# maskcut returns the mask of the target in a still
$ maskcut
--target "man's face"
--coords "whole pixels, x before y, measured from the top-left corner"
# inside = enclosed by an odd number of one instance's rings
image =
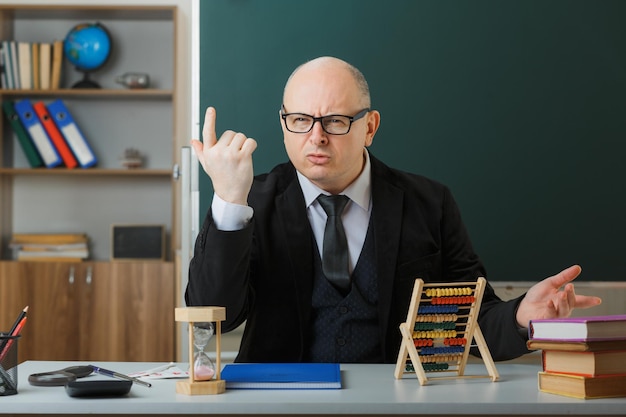
[[[331,193],[339,193],[349,185],[361,172],[364,162],[364,148],[371,145],[375,131],[378,126],[378,112],[370,112],[364,117],[352,123],[349,133],[342,135],[334,135],[326,133],[319,122],[315,122],[312,129],[306,133],[294,133],[287,130],[281,120],[286,150],[291,161],[297,170],[319,187]],[[317,65],[310,67],[304,65],[292,78],[286,87],[284,97],[284,113],[302,113],[317,117],[329,115],[337,115],[354,116],[365,107],[355,82],[350,73],[343,67],[336,65]]]

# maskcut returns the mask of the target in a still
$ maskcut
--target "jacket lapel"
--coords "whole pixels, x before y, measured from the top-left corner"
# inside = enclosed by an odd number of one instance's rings
[[[276,197],[277,218],[280,224],[281,241],[288,242],[286,249],[287,253],[282,261],[291,263],[287,266],[290,271],[288,276],[293,277],[293,285],[296,290],[296,302],[299,309],[299,318],[301,325],[301,329],[306,329],[311,320],[311,305],[313,282],[313,236],[307,215],[303,195],[296,176],[294,176],[292,181],[288,184],[284,192]],[[308,342],[305,338],[305,334],[301,331],[300,338],[301,357],[304,347]]]
[[[403,192],[391,183],[386,166],[376,159],[370,154],[372,166],[372,200],[374,205],[372,212],[375,236],[377,273],[378,277],[379,299],[379,310],[381,330],[382,345],[386,346],[384,342],[387,334],[394,285],[397,256],[399,249],[403,211]]]

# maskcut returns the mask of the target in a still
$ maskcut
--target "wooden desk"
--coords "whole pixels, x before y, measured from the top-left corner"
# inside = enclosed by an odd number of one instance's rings
[[[400,380],[393,379],[394,365],[341,365],[343,390],[228,390],[222,395],[190,396],[175,394],[175,380],[155,380],[151,389],[135,384],[127,397],[100,399],[80,399],[67,397],[63,387],[36,387],[28,384],[28,374],[58,369],[84,362],[57,362],[27,361],[18,366],[18,395],[0,397],[0,414],[28,414],[67,415],[87,414],[102,415],[236,415],[254,414],[361,415],[591,415],[624,415],[626,411],[626,398],[582,400],[538,392],[537,375],[540,366],[535,363],[512,363],[496,364],[501,380],[494,382],[487,378],[429,381],[429,385],[421,386],[414,375]],[[157,363],[123,363],[99,362],[93,364],[124,373],[145,370],[161,364]],[[469,363],[466,374],[486,374],[484,365]]]

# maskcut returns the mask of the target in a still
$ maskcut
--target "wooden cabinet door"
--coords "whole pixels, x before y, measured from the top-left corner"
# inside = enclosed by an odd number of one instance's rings
[[[82,299],[80,334],[81,334],[81,355],[82,360],[105,361],[175,361],[174,347],[175,325],[174,314],[175,286],[173,262],[138,262],[92,262],[93,271],[90,284],[85,286],[85,295]]]
[[[2,299],[0,305],[1,331],[8,331],[21,310],[28,305],[28,319],[19,342],[18,360],[22,362],[27,360],[131,361],[175,361],[175,322],[174,318],[175,286],[173,262],[86,262],[76,263],[54,262],[0,262],[0,292]]]
[[[79,349],[78,337],[79,305],[76,301],[80,293],[80,283],[76,278],[75,264],[62,262],[17,262],[19,266],[19,274],[15,277],[21,303],[29,306],[28,318],[20,340],[20,361],[27,360],[76,360]]]

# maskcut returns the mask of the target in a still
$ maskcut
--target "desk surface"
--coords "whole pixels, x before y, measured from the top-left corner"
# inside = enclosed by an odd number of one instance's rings
[[[394,377],[394,365],[367,365],[341,364],[343,389],[336,390],[229,390],[219,395],[182,395],[175,392],[175,380],[153,380],[151,389],[135,384],[127,397],[98,399],[80,399],[67,396],[63,387],[35,387],[28,383],[29,374],[56,370],[67,366],[87,363],[73,362],[26,361],[18,366],[18,395],[0,397],[0,414],[89,414],[112,415],[139,414],[180,415],[207,414],[216,415],[249,414],[297,414],[338,415],[343,414],[378,415],[503,415],[624,415],[626,411],[626,398],[582,400],[539,392],[537,388],[538,365],[534,363],[496,363],[501,378],[494,383],[488,378],[474,378],[429,380],[427,385],[421,386],[413,373],[398,381]],[[146,370],[162,364],[158,363],[132,363],[99,362],[95,364],[124,373]],[[465,375],[487,375],[483,364],[468,364]]]

